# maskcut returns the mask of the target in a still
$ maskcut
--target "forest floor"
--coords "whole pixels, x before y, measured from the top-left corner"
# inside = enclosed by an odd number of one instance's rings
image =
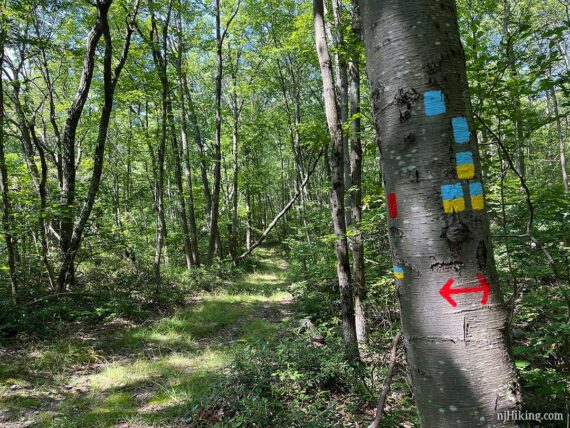
[[[261,262],[257,270],[228,282],[220,293],[201,292],[186,304],[167,316],[160,315],[139,325],[120,319],[96,327],[72,326],[68,335],[47,341],[33,341],[0,348],[0,426],[8,428],[38,426],[56,427],[99,426],[105,427],[192,426],[193,422],[188,409],[200,408],[201,400],[219,384],[217,380],[225,376],[233,350],[251,340],[272,336],[280,322],[288,317],[292,296],[287,292],[287,262],[271,251],[261,249]],[[222,420],[224,415],[209,415],[215,419]]]

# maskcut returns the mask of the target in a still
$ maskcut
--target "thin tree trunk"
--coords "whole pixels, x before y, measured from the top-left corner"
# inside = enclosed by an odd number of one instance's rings
[[[375,123],[381,142],[383,173],[389,206],[389,234],[398,286],[404,342],[422,427],[438,427],[515,426],[516,422],[498,420],[499,413],[521,409],[520,389],[512,357],[507,325],[508,315],[497,280],[481,181],[481,169],[471,110],[463,49],[460,39],[454,0],[440,0],[435,8],[432,0],[418,0],[414,2],[362,0],[362,16]]]
[[[211,264],[215,254],[221,258],[222,254],[221,238],[218,225],[219,215],[219,208],[221,185],[221,165],[222,161],[221,146],[222,118],[221,100],[222,94],[223,64],[223,44],[231,23],[238,13],[241,1],[239,0],[237,5],[233,13],[227,22],[225,27],[222,32],[221,17],[220,0],[215,0],[216,41],[216,61],[217,67],[215,97],[215,114],[216,118],[215,123],[214,154],[214,183],[210,219],[210,237],[209,241],[207,263]]]
[[[556,127],[557,137],[559,149],[560,163],[562,178],[563,187],[565,193],[569,193],[569,183],[567,170],[566,157],[566,151],[564,135],[563,135],[557,97],[557,95],[554,87],[550,89],[551,98],[553,105],[553,112],[556,119]]]
[[[521,108],[521,101],[518,93],[514,94],[511,91],[511,97],[513,105],[513,110],[512,115],[514,118],[514,125],[516,150],[517,170],[522,177],[526,177],[526,166],[524,150],[524,135],[523,122],[521,117],[522,113]],[[513,78],[518,77],[518,71],[513,57],[510,26],[511,5],[509,0],[504,0],[503,5],[503,25],[504,37],[507,41],[506,46],[506,55],[510,72]]]
[[[10,290],[14,303],[16,300],[16,296],[18,285],[16,269],[15,244],[12,233],[12,224],[11,203],[9,194],[8,175],[5,159],[4,128],[5,117],[3,79],[0,77],[0,176],[0,182],[2,197],[2,225],[8,256],[8,262],[10,281]],[[1,21],[0,36],[0,73],[4,62],[4,47],[6,36],[6,31],[4,17],[0,16]]]
[[[45,214],[47,203],[46,199],[47,197],[46,187],[47,179],[47,165],[43,148],[37,139],[33,125],[26,118],[20,98],[21,85],[19,81],[23,59],[19,67],[12,67],[12,73],[14,77],[12,84],[14,107],[18,124],[21,132],[21,139],[24,156],[26,164],[31,176],[33,185],[40,199],[40,208],[38,218],[38,229],[40,237],[42,261],[46,270],[52,291],[57,291],[54,271],[49,258],[49,248],[46,235]],[[35,158],[35,148],[40,156],[41,168],[41,175],[38,170]]]
[[[338,118],[331,64],[325,37],[324,8],[322,0],[313,0],[316,47],[323,84],[323,94],[325,105],[325,110],[329,133],[332,143],[331,180],[332,189],[331,194],[331,212],[335,235],[335,247],[337,262],[337,274],[339,282],[344,340],[349,358],[358,358],[358,351],[355,325],[353,296],[350,273],[350,268],[346,230],[344,203],[344,164],[342,131]]]
[[[161,128],[161,145],[165,146],[166,133],[170,133],[170,138],[174,168],[174,179],[178,198],[175,204],[177,209],[177,216],[181,227],[184,256],[188,272],[190,272],[194,264],[194,260],[187,215],[183,181],[180,150],[176,134],[170,89],[170,84],[167,72],[168,60],[167,54],[168,50],[167,42],[172,8],[172,1],[170,1],[167,14],[167,18],[162,29],[162,53],[157,43],[153,43],[153,58],[160,77],[162,92],[162,108],[163,110]]]
[[[255,248],[257,248],[266,239],[269,234],[278,223],[280,219],[284,216],[297,200],[300,196],[309,179],[314,171],[318,162],[319,158],[317,158],[312,166],[307,173],[299,189],[295,191],[294,195],[289,201],[282,209],[273,219],[265,229],[255,243],[249,245],[245,252],[240,255],[237,259],[237,261],[242,260],[251,254]]]
[[[75,216],[73,212],[73,206],[75,202],[76,166],[75,144],[77,128],[89,93],[94,69],[96,48],[104,30],[104,21],[107,17],[108,10],[113,0],[107,0],[97,5],[97,16],[96,21],[87,38],[83,68],[78,88],[68,113],[62,140],[63,152],[62,171],[61,208],[64,211],[60,219],[60,239],[61,259],[60,274],[58,280],[58,291],[63,292],[67,287],[75,285],[75,273],[71,245]]]
[[[160,75],[162,87],[161,92],[162,105],[161,110],[161,121],[159,143],[157,148],[156,165],[155,193],[157,213],[157,222],[154,266],[156,286],[159,286],[161,282],[161,266],[167,233],[166,224],[164,198],[165,164],[168,114],[167,103],[168,95],[168,88],[165,88],[162,75],[166,65],[160,51],[160,42],[157,24],[153,10],[154,4],[149,0],[149,7],[151,10],[151,24],[150,41],[152,49],[153,60]],[[170,2],[167,22],[164,24],[167,28],[173,2]],[[166,43],[166,37],[163,42]]]
[[[202,139],[200,128],[194,106],[186,75],[185,73],[181,73],[182,83],[182,89],[188,104],[188,116],[191,125],[194,141],[198,149],[200,170],[204,196],[205,202],[205,210],[208,226],[209,228],[209,218],[211,211],[212,199],[208,176],[208,170],[206,162],[206,154],[204,145]]]
[[[31,127],[31,133],[34,144],[40,158],[41,170],[41,174],[38,186],[38,191],[40,198],[40,210],[38,218],[38,227],[40,236],[42,261],[46,270],[51,289],[56,292],[57,288],[56,276],[51,262],[49,259],[49,247],[47,235],[47,229],[45,220],[46,216],[47,200],[47,191],[48,169],[45,153],[43,147],[39,142],[33,127]]]
[[[351,236],[350,240],[352,251],[352,269],[354,285],[354,299],[356,332],[359,345],[363,345],[367,343],[366,324],[366,319],[363,301],[365,300],[366,294],[364,255],[364,245],[359,223],[362,219],[362,155],[360,104],[360,50],[358,47],[349,62],[350,82],[349,92],[350,100],[350,115],[351,119],[350,126],[351,135],[350,142],[351,149],[350,162],[352,191],[350,192],[351,200],[351,214],[352,220],[350,224]],[[355,43],[361,47],[361,30],[359,14],[359,0],[352,0],[352,29]]]
[[[347,49],[342,29],[341,10],[341,5],[339,0],[332,0],[332,7],[334,22],[336,44],[335,55],[336,77],[336,89],[338,98],[341,126],[345,126],[348,121],[349,102],[348,73],[348,68],[346,54],[343,52]],[[352,199],[349,190],[352,186],[351,173],[351,150],[349,150],[349,140],[347,132],[342,132],[344,166],[344,184],[345,196],[344,200],[345,210],[345,222],[348,227],[352,221],[351,209]]]
[[[93,170],[85,202],[76,221],[73,226],[71,237],[67,246],[67,250],[64,254],[58,277],[58,286],[60,293],[74,283],[75,265],[75,258],[80,247],[83,233],[89,219],[99,188],[101,180],[104,160],[104,153],[110,119],[112,111],[114,94],[118,80],[128,55],[132,33],[132,22],[135,18],[139,8],[139,0],[135,0],[129,17],[122,51],[117,65],[113,71],[112,66],[112,43],[108,19],[108,13],[112,0],[105,1],[98,2],[98,18],[101,22],[102,32],[105,43],[104,53],[103,82],[104,99],[100,119],[93,160]]]
[[[186,201],[191,243],[191,256],[193,265],[200,266],[199,258],[198,239],[194,203],[192,177],[190,163],[190,153],[188,145],[187,114],[184,90],[183,71],[183,58],[184,52],[182,38],[182,28],[181,21],[179,21],[179,51],[177,61],[177,71],[180,88],[180,109],[181,131],[182,153],[185,180],[186,184]]]
[[[239,157],[239,112],[236,105],[234,106],[233,121],[232,150],[233,161],[232,168],[233,170],[231,198],[231,249],[230,247],[232,258],[235,264],[237,258],[238,236],[238,209],[239,195],[238,191]]]
[[[219,205],[221,185],[221,164],[222,160],[221,153],[221,144],[222,118],[221,105],[222,89],[223,67],[223,59],[222,52],[223,44],[221,26],[221,19],[220,0],[215,0],[215,7],[216,35],[216,59],[217,71],[215,83],[215,128],[214,151],[214,178],[209,230],[210,234],[208,249],[207,261],[208,265],[212,263],[215,253],[219,253],[221,249],[217,248],[220,239],[219,234],[218,222],[219,212]]]
[[[249,187],[246,183],[246,250],[251,250],[252,244],[252,217],[251,196]]]

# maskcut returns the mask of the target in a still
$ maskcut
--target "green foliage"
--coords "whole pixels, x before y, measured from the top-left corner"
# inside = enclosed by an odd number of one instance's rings
[[[231,375],[224,379],[200,411],[202,416],[213,415],[212,419],[201,420],[206,423],[215,421],[215,414],[224,414],[224,423],[228,423],[232,426],[265,426],[269,425],[282,427],[295,426],[333,426],[341,420],[348,423],[346,412],[357,410],[359,401],[359,369],[348,364],[344,358],[344,346],[340,337],[331,336],[330,342],[320,347],[315,347],[309,344],[306,337],[301,336],[290,330],[280,329],[279,339],[267,340],[257,339],[241,347],[232,358],[230,369]]]

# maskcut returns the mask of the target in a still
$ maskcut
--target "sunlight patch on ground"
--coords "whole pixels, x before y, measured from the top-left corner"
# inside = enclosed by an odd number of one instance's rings
[[[144,358],[126,363],[115,363],[107,367],[101,372],[90,377],[91,388],[104,391],[114,388],[123,388],[130,385],[143,382],[163,384],[170,380],[179,381],[181,375],[191,373],[195,370],[213,370],[221,367],[228,362],[227,354],[221,350],[205,349],[198,355],[186,355],[177,353],[160,357]]]
[[[23,418],[35,421],[36,425],[49,427],[112,426],[124,421],[136,427],[173,426],[188,413],[189,406],[195,405],[218,384],[230,360],[234,347],[256,340],[265,340],[275,334],[276,326],[267,317],[273,317],[281,303],[290,299],[283,260],[277,258],[269,251],[262,249],[262,259],[256,271],[237,278],[215,292],[204,292],[194,304],[147,325],[114,329],[98,336],[94,333],[77,338],[55,340],[30,346],[9,361],[0,361],[0,392],[7,394],[0,399],[0,410],[12,418]]]

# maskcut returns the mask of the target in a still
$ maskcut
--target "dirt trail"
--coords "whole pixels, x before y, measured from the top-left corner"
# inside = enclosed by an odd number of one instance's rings
[[[258,270],[228,283],[215,293],[201,293],[197,301],[172,315],[139,326],[118,320],[105,329],[95,328],[75,337],[23,346],[16,350],[0,349],[0,426],[8,428],[23,427],[113,427],[190,426],[192,422],[187,415],[188,409],[208,393],[211,386],[222,376],[231,357],[233,348],[249,340],[270,337],[278,322],[289,315],[291,296],[287,291],[286,262],[270,250],[261,249],[262,261]]]

